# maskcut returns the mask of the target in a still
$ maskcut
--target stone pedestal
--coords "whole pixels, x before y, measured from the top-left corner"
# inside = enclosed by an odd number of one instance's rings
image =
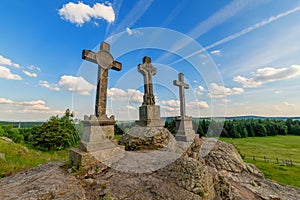
[[[193,141],[196,135],[194,130],[193,129],[192,121],[192,117],[185,116],[183,119],[180,116],[175,118],[176,129],[177,131],[175,137],[175,138],[177,141],[181,141],[188,142]]]
[[[110,162],[119,158],[124,154],[124,147],[120,147],[113,143],[110,139],[114,139],[114,124],[115,122],[113,117],[109,118],[103,116],[98,118],[92,114],[90,117],[86,116],[85,115],[83,123],[84,127],[84,132],[82,138],[80,142],[79,149],[71,149],[70,154],[70,159],[74,165],[81,166],[81,167],[86,166],[90,163],[91,165],[97,163],[95,162],[100,162],[105,164],[105,162]],[[119,156],[116,152],[120,152]]]
[[[136,121],[136,124],[139,126],[158,127],[164,127],[165,123],[165,121],[160,119],[160,106],[154,105],[144,105],[140,107],[139,108],[139,121]]]

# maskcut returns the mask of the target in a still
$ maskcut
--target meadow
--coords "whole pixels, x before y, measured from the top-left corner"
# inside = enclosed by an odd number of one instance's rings
[[[52,161],[67,161],[69,154],[69,150],[52,151],[48,152],[41,151],[29,148],[20,144],[12,143],[5,142],[0,139],[0,153],[5,155],[5,158],[0,158],[0,177],[8,176],[16,172],[28,169],[38,165]]]
[[[288,135],[286,136],[278,136],[256,137],[240,138],[236,139],[226,138],[218,138],[221,140],[233,144],[237,149],[243,158],[245,162],[254,164],[264,173],[266,178],[274,180],[282,184],[287,185],[291,185],[295,186],[300,187],[300,136],[294,136]],[[288,165],[284,165],[283,160],[292,160],[293,164],[292,166]]]

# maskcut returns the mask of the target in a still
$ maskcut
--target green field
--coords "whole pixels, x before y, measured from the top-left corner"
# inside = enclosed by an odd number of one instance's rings
[[[49,152],[44,152],[30,149],[23,146],[19,144],[3,142],[0,138],[0,152],[1,154],[5,154],[5,159],[0,159],[0,177],[2,177],[10,175],[15,172],[31,168],[40,164],[50,162],[50,161],[67,160],[69,155],[69,151],[68,150]]]
[[[238,139],[224,138],[219,138],[220,140],[228,142],[233,144],[237,148],[239,152],[242,156],[245,162],[252,163],[256,165],[265,175],[265,177],[286,185],[291,185],[295,186],[300,187],[300,136],[269,136],[267,137],[251,137]],[[293,166],[289,166],[283,165],[283,160],[293,160]],[[264,157],[268,158],[266,163]],[[278,164],[276,158],[278,158],[279,163]],[[253,160],[253,156],[255,156],[255,160]]]

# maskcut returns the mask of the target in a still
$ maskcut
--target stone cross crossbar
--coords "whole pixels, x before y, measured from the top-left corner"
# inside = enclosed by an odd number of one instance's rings
[[[104,115],[106,115],[106,104],[107,96],[108,74],[108,70],[111,69],[118,71],[122,70],[122,64],[119,62],[114,60],[111,54],[110,53],[110,46],[107,42],[102,42],[100,46],[100,50],[98,52],[94,52],[90,50],[83,50],[82,53],[82,59],[98,64],[97,90],[96,93],[95,114],[98,117]]]
[[[185,83],[184,82],[184,75],[183,73],[179,73],[178,75],[178,79],[180,80],[174,80],[173,83],[174,85],[179,87],[180,104],[180,115],[182,119],[184,119],[186,115],[185,102],[185,96],[184,89],[188,89],[189,87],[189,85]]]

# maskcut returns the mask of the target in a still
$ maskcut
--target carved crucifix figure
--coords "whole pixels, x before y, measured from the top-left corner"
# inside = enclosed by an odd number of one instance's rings
[[[104,115],[106,115],[106,104],[107,96],[108,74],[108,70],[111,69],[119,71],[122,69],[122,64],[119,62],[114,60],[111,54],[110,53],[110,46],[107,42],[102,42],[100,46],[100,51],[96,52],[95,52],[88,50],[83,50],[82,55],[82,59],[98,64],[98,70],[97,87],[96,96],[95,111],[95,115],[98,117]]]
[[[179,87],[180,104],[180,113],[182,121],[184,119],[186,115],[185,102],[185,98],[184,89],[188,89],[189,87],[189,85],[185,83],[184,82],[184,75],[183,73],[179,73],[178,75],[178,79],[180,80],[174,80],[173,83],[174,85]]]
[[[143,59],[143,64],[139,64],[138,67],[138,71],[143,75],[144,79],[144,92],[143,101],[143,105],[155,105],[155,100],[153,92],[153,89],[152,76],[156,74],[156,69],[151,63],[151,58],[146,56]]]

